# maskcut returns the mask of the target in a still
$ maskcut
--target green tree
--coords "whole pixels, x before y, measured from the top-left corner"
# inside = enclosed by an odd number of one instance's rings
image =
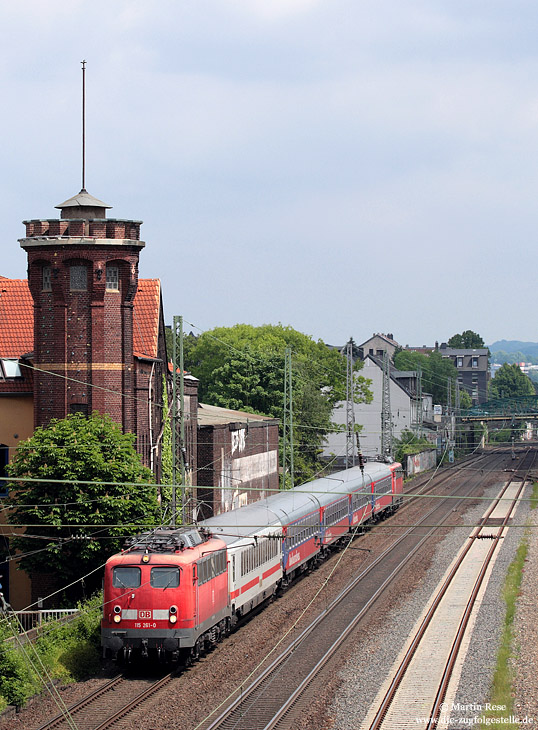
[[[462,387],[460,390],[460,409],[468,409],[472,407],[472,399],[469,393]]]
[[[399,439],[395,439],[395,460],[403,464],[406,457],[427,450],[435,448],[425,437],[419,437],[410,430],[405,428],[401,433],[401,434]]]
[[[482,337],[477,333],[471,330],[467,330],[459,334],[453,335],[448,341],[448,346],[452,348],[461,349],[478,349],[486,347]]]
[[[458,376],[457,370],[449,359],[443,357],[439,351],[434,351],[428,355],[403,350],[394,354],[394,361],[395,367],[400,370],[412,370],[416,371],[420,368],[422,372],[422,391],[432,394],[434,404],[446,404],[447,400],[447,383],[450,378],[454,384]]]
[[[199,400],[215,405],[283,419],[284,352],[287,347],[292,348],[292,378],[294,410],[294,461],[296,482],[308,479],[320,468],[319,456],[327,431],[332,428],[331,417],[334,405],[345,397],[346,361],[338,351],[329,349],[325,344],[284,325],[265,325],[258,327],[242,324],[217,328],[201,335],[186,356],[185,365],[200,381]],[[370,401],[371,397],[366,378],[356,375],[357,400]],[[357,371],[363,366],[360,361],[356,366]]]
[[[529,378],[522,372],[517,364],[509,364],[505,363],[499,369],[490,383],[489,398],[504,398],[526,396],[535,394],[535,389]]]
[[[109,416],[95,413],[89,418],[77,413],[61,420],[53,419],[47,427],[37,428],[32,437],[21,443],[9,467],[12,513],[9,519],[12,523],[26,527],[25,533],[12,539],[13,546],[21,552],[20,565],[29,575],[36,572],[55,573],[61,577],[63,584],[69,584],[103,564],[109,556],[120,549],[125,536],[139,532],[142,526],[155,525],[159,513],[152,472],[142,465],[134,446],[133,434],[123,434],[119,426]],[[100,584],[101,576],[98,572],[85,581],[91,590]],[[37,481],[23,481],[26,477]]]

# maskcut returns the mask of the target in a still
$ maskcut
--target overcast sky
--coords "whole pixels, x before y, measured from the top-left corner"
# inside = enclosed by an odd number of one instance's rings
[[[1,150],[1,276],[26,277],[26,257],[16,240],[24,235],[23,219],[57,217],[54,207],[81,188],[81,59],[87,60],[87,191],[113,206],[109,217],[143,219],[140,276],[162,279],[166,322],[178,313],[201,329],[244,322],[255,324],[282,322],[332,344],[364,340],[374,332],[391,332],[401,344],[433,344],[467,328],[480,332],[488,344],[499,338],[538,341],[535,310],[538,173],[538,5],[531,0],[161,0],[145,1],[20,0],[0,4]]]

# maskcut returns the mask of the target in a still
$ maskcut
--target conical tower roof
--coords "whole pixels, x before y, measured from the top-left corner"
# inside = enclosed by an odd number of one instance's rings
[[[62,218],[79,218],[83,219],[94,218],[106,218],[106,209],[113,207],[109,205],[89,194],[83,187],[79,193],[60,204],[56,205],[55,207],[62,210]]]

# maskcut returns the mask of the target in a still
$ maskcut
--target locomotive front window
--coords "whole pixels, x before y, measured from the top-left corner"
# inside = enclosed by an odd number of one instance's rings
[[[159,588],[175,588],[179,586],[179,568],[175,567],[152,567],[150,575],[150,581],[152,587]]]
[[[113,587],[120,588],[135,588],[141,586],[141,570],[137,567],[115,567],[113,570]]]

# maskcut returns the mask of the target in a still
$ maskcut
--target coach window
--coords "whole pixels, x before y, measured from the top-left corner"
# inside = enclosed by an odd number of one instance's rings
[[[156,588],[178,588],[180,577],[179,572],[179,568],[175,567],[168,567],[165,566],[161,567],[152,567],[150,575],[150,584]]]
[[[141,570],[137,567],[115,567],[113,570],[113,587],[120,588],[135,588],[141,586]]]

